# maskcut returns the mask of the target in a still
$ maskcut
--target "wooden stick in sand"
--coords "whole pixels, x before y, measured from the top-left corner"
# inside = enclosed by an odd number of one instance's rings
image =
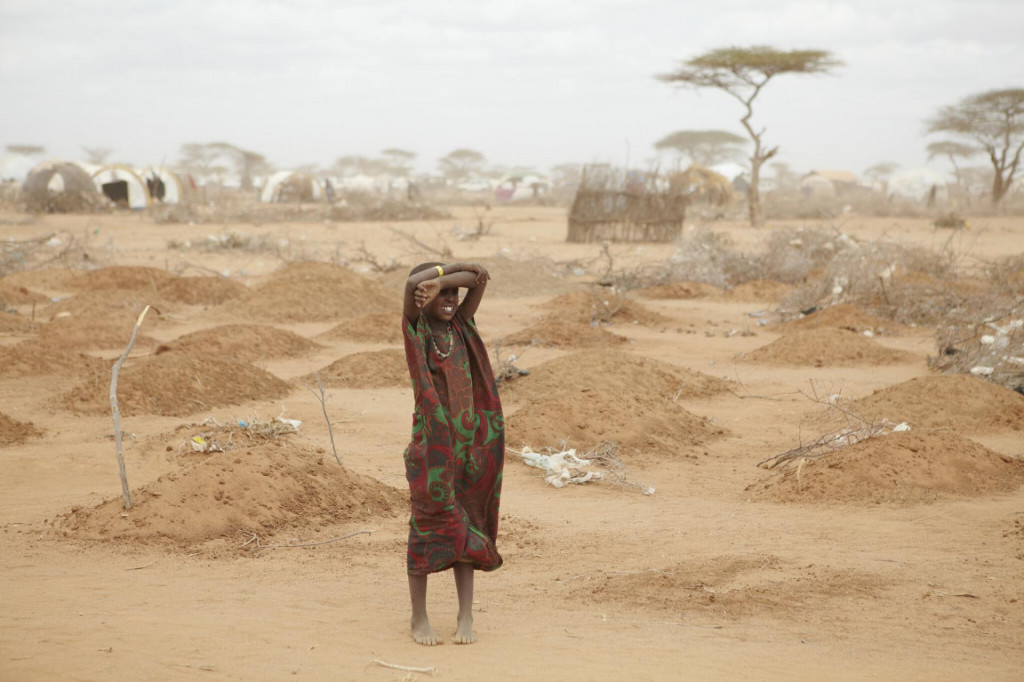
[[[152,306],[146,305],[140,314],[134,327],[128,345],[118,360],[113,364],[109,396],[112,409],[116,452],[125,510],[132,507],[129,485],[127,479],[123,454],[122,433],[120,421],[120,412],[116,394],[119,369],[131,351],[144,318]]]

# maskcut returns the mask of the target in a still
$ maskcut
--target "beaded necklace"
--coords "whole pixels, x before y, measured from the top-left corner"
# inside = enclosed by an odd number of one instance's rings
[[[430,334],[431,342],[436,353],[440,359],[446,359],[450,356],[454,349],[452,324],[448,323],[447,328],[447,340],[448,350],[446,353],[442,353],[435,339],[435,334]]]

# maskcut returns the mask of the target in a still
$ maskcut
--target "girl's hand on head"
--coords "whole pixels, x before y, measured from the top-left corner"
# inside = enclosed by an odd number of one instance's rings
[[[436,278],[434,279],[426,280],[418,284],[414,292],[414,302],[418,308],[422,308],[434,298],[440,291],[440,280]]]

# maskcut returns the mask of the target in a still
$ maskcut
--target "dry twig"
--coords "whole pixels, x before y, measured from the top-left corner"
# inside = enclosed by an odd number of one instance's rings
[[[316,374],[318,391],[312,391],[321,404],[323,412],[328,429],[333,453],[339,465],[343,465],[336,448],[333,433],[333,428],[326,409],[326,401],[325,390],[321,378],[319,370]]]
[[[129,486],[127,479],[123,454],[122,431],[120,423],[120,412],[116,394],[118,374],[121,366],[131,351],[144,318],[152,306],[146,305],[140,314],[133,329],[128,345],[118,360],[113,364],[109,394],[114,426],[116,454],[124,501],[124,508],[129,510],[132,506]]]

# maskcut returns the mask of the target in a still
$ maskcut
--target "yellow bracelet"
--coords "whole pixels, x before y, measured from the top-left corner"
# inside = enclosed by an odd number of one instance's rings
[[[440,266],[435,266],[435,267],[438,272],[438,277],[442,277],[444,276],[444,272],[442,267]]]

